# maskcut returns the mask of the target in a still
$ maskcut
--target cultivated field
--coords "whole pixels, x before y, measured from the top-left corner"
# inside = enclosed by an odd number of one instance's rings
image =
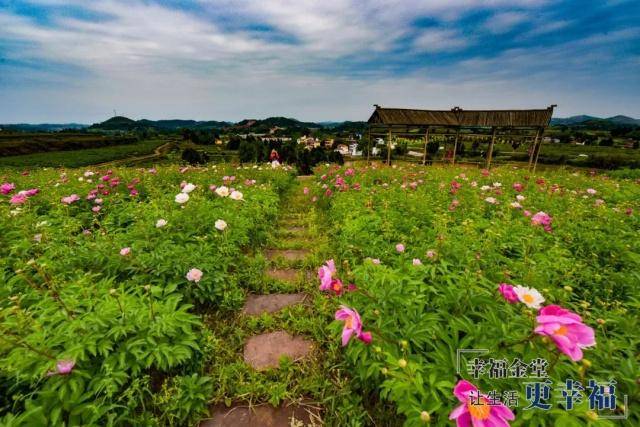
[[[306,424],[410,426],[431,425],[539,426],[638,425],[640,338],[640,181],[585,172],[547,171],[533,175],[521,169],[432,168],[406,164],[351,167],[320,165],[313,176],[300,180],[290,168],[267,165],[110,167],[28,169],[0,168],[0,390],[0,424],[10,426],[59,425],[197,425],[215,425],[223,419],[274,419],[293,415]],[[522,361],[526,375],[512,375],[512,369],[494,370],[475,361]],[[585,387],[572,395],[573,408],[561,392],[571,379]],[[602,399],[590,398],[589,379],[608,385]],[[488,399],[513,391],[519,399],[489,403]],[[488,350],[484,353],[459,353],[464,349]],[[544,398],[545,385],[553,394]]]

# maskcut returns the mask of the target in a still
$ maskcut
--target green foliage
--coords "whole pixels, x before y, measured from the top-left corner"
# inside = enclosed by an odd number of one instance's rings
[[[216,167],[178,171],[176,167],[158,169],[157,173],[127,168],[85,174],[85,170],[37,170],[24,175],[6,169],[0,173],[5,179],[16,184],[18,190],[38,187],[41,191],[19,207],[8,204],[9,196],[0,196],[0,333],[1,424],[15,426],[48,425],[191,425],[201,418],[213,393],[213,381],[204,373],[204,363],[211,349],[211,337],[202,324],[202,311],[237,309],[245,296],[235,272],[244,269],[245,253],[265,241],[271,220],[275,217],[280,194],[289,187],[293,177],[284,169],[263,171],[261,167],[231,168]],[[244,193],[242,201],[216,195],[208,186],[226,184]],[[180,205],[174,199],[185,179],[196,185],[187,203]],[[185,274],[194,267],[204,272],[200,282],[188,281]],[[102,202],[85,198],[98,182],[105,186],[98,195]],[[73,361],[71,373],[58,372],[58,362]],[[60,199],[75,193],[82,197],[68,206]],[[223,218],[228,224],[224,231],[216,230],[214,222]],[[155,227],[160,218],[168,221],[164,227]],[[121,248],[130,247],[130,254],[120,255]],[[110,182],[99,179],[108,175]],[[129,194],[133,187],[139,194]]]
[[[613,378],[618,382],[618,397],[627,394],[630,402],[640,398],[636,381],[640,373],[636,352],[640,345],[640,293],[640,242],[638,238],[640,189],[636,183],[595,176],[553,172],[540,181],[516,169],[496,169],[487,177],[474,170],[421,168],[402,165],[392,168],[361,168],[351,177],[338,167],[318,167],[319,183],[337,188],[329,198],[320,188],[315,195],[325,210],[334,258],[342,268],[337,274],[345,283],[354,283],[360,291],[348,292],[336,302],[359,310],[365,331],[373,332],[373,343],[368,346],[354,340],[344,350],[355,384],[363,394],[377,393],[383,401],[392,402],[407,426],[422,425],[421,412],[427,411],[435,425],[449,425],[448,415],[458,403],[451,390],[460,377],[456,373],[456,349],[490,349],[488,357],[527,360],[543,357],[550,362],[549,374],[556,385],[568,378],[584,381],[593,378],[603,382]],[[595,329],[597,346],[584,350],[585,361],[576,363],[559,353],[554,344],[534,334],[535,312],[522,304],[508,304],[496,290],[501,281],[537,288],[546,298],[545,304],[558,304],[581,315],[585,323]],[[462,377],[476,384],[483,392],[517,390],[521,397],[513,426],[534,425],[614,425],[604,419],[592,424],[586,403],[568,412],[555,402],[552,411],[523,411],[525,386],[522,380],[472,379],[463,367]],[[526,198],[519,203],[532,212],[545,211],[553,217],[551,233],[533,225],[521,210],[510,206],[518,193]],[[334,322],[330,328],[338,342],[342,323]],[[627,425],[636,425],[640,420],[632,410]],[[524,185],[522,194],[511,188],[516,181]],[[348,189],[336,183],[338,174],[345,179]],[[489,195],[499,200],[497,206],[484,201]],[[395,248],[396,243],[403,243],[407,249],[400,254]],[[463,185],[452,192],[452,180]],[[588,187],[598,190],[595,196],[587,194]],[[420,259],[422,264],[414,265],[412,259]],[[450,208],[454,199],[460,204]],[[605,204],[594,203],[600,197]],[[370,259],[380,259],[379,266]]]

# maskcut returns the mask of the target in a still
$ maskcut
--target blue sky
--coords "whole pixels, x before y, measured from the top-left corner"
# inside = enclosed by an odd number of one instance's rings
[[[467,108],[539,108],[558,103],[557,116],[584,114],[607,116],[622,114],[640,118],[640,0],[327,0],[268,0],[252,1],[230,0],[145,1],[133,0],[44,0],[22,1],[0,0],[0,123],[23,122],[96,122],[109,118],[113,110],[133,118],[182,118],[232,120],[280,115],[307,120],[367,120],[374,103],[387,106],[446,109],[456,106]]]

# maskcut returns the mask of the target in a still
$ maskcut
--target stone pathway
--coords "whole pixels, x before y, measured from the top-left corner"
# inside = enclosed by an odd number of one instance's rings
[[[304,219],[308,212],[308,206],[301,197],[302,185],[296,185],[292,190],[291,200],[282,203],[283,209],[280,214],[280,222],[273,247],[265,249],[263,253],[271,265],[265,272],[265,279],[283,283],[290,286],[300,285],[311,276],[300,265],[312,255],[313,239],[301,238],[309,233]],[[283,405],[276,407],[269,405],[249,406],[239,402],[231,406],[215,405],[211,407],[211,418],[201,422],[200,427],[226,427],[263,426],[267,427],[314,426],[322,425],[319,407],[304,405]],[[278,368],[283,357],[295,364],[309,356],[318,348],[313,342],[303,336],[293,335],[283,329],[251,336],[246,340],[243,353],[243,361],[259,372]],[[275,313],[288,307],[304,303],[308,296],[304,292],[294,293],[273,293],[262,295],[248,295],[242,310],[243,316],[259,316],[266,313]],[[309,179],[304,177],[298,181]]]

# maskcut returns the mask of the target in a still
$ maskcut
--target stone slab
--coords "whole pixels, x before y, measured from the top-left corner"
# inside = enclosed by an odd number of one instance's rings
[[[263,313],[274,313],[288,306],[294,305],[303,302],[306,297],[306,295],[302,293],[297,293],[293,294],[279,294],[257,295],[249,295],[243,308],[243,314],[248,315],[259,315]]]
[[[269,260],[273,260],[279,258],[283,258],[290,261],[297,261],[305,259],[310,252],[309,250],[301,249],[269,249],[264,252],[266,256]]]
[[[270,368],[277,368],[281,357],[286,356],[293,361],[300,360],[309,354],[313,347],[313,343],[299,336],[293,336],[283,330],[250,337],[245,344],[244,353],[244,361],[257,370],[264,370]]]
[[[260,405],[250,407],[246,405],[236,405],[229,407],[220,404],[211,407],[211,418],[201,421],[198,427],[285,427],[298,426],[313,427],[323,425],[319,414],[319,410],[316,406],[282,405],[275,407],[268,405]]]

